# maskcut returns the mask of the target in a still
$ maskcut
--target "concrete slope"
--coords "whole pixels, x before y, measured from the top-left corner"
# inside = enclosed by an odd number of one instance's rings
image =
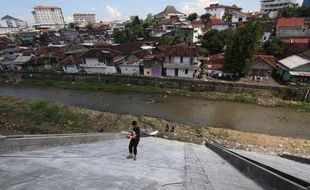
[[[259,186],[235,169],[224,160],[204,146],[202,146],[155,138],[142,138],[138,150],[138,160],[136,161],[126,159],[128,142],[127,138],[96,143],[56,147],[43,150],[0,155],[0,184],[1,190],[44,190],[48,189],[52,190],[63,189],[69,190],[90,189],[126,189],[130,190],[145,189],[220,189],[224,190],[239,189],[261,189]]]

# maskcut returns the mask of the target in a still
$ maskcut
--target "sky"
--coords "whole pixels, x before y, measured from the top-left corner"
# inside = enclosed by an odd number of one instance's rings
[[[66,21],[69,22],[73,20],[73,13],[95,13],[98,21],[126,20],[131,16],[136,15],[144,19],[148,13],[156,14],[163,10],[168,5],[173,5],[180,11],[187,14],[194,12],[201,14],[204,13],[204,8],[208,6],[212,2],[217,2],[218,0],[1,0],[6,2],[2,2],[0,8],[0,16],[10,15],[19,18],[28,22],[28,24],[33,24],[33,18],[31,12],[33,7],[37,5],[42,5],[57,6],[61,7]],[[220,3],[227,5],[231,5],[235,4],[243,8],[243,11],[258,11],[260,8],[260,0],[219,0]],[[295,0],[301,4],[303,0]]]

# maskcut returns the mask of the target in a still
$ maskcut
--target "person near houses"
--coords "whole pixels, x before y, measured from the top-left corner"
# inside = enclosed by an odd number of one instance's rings
[[[140,139],[140,127],[138,126],[136,121],[133,121],[132,124],[132,131],[129,135],[128,137],[130,138],[129,149],[129,156],[128,154],[127,159],[129,159],[133,158],[133,160],[136,160],[137,152],[137,147],[139,143]]]

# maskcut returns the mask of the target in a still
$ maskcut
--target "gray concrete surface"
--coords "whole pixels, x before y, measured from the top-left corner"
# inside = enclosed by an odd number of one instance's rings
[[[128,141],[127,139],[121,139],[95,143],[57,147],[41,150],[0,155],[0,190],[44,190],[49,189],[56,190],[60,189],[73,190],[116,189],[126,189],[130,190],[143,189],[219,189],[223,190],[240,189],[262,189],[260,187],[237,170],[216,154],[204,146],[202,146],[154,138],[142,138],[138,150],[138,161],[126,160]]]
[[[280,171],[284,172],[293,176],[301,179],[310,183],[310,165],[305,164],[290,160],[276,156],[265,155],[254,152],[252,152],[241,150],[231,150],[241,155],[249,158],[262,163],[263,164],[274,168]]]

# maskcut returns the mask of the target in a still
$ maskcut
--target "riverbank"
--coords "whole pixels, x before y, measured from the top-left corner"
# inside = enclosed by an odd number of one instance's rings
[[[18,84],[13,84],[1,83],[1,85],[10,86],[44,86],[42,87],[50,86],[64,89],[83,90],[96,90],[110,92],[127,92],[142,93],[155,94],[174,95],[190,97],[211,100],[230,101],[235,102],[256,104],[259,105],[276,107],[274,106],[287,107],[297,109],[301,111],[310,111],[310,103],[304,102],[283,100],[283,99],[276,97],[269,93],[254,94],[245,94],[247,93],[240,94],[236,93],[230,94],[231,93],[208,92],[202,92],[186,90],[172,89],[163,88],[148,86],[142,86],[127,84],[120,84],[89,82],[78,81],[74,82],[65,81],[47,80],[48,79],[36,80],[32,79],[30,80],[24,80]]]
[[[150,131],[159,131],[158,136],[164,138],[200,144],[205,140],[214,141],[228,148],[233,148],[258,152],[268,154],[276,154],[287,153],[300,156],[310,156],[310,140],[275,136],[261,134],[241,132],[222,128],[213,128],[221,126],[214,126],[209,128],[199,127],[193,127],[177,123],[172,123],[161,119],[142,116],[136,117],[129,115],[121,115],[94,111],[86,109],[65,106],[60,104],[51,103],[46,101],[34,101],[8,97],[0,97],[0,135],[13,134],[34,134],[77,133],[100,132],[114,132],[127,131],[132,120],[138,120],[141,128]],[[174,125],[176,132],[165,132],[167,124],[170,128]]]

